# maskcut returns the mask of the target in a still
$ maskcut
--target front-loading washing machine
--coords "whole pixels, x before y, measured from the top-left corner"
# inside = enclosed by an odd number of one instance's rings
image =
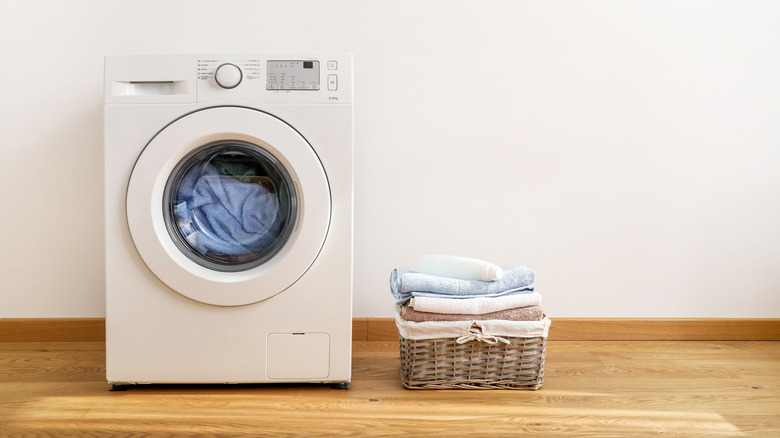
[[[353,100],[351,55],[340,53],[294,54],[108,56],[105,61],[105,122],[106,340],[107,379],[115,389],[142,383],[220,383],[317,382],[347,385],[351,378],[353,191]]]

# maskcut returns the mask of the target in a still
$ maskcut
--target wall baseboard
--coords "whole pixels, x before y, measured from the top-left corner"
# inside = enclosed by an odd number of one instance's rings
[[[560,318],[553,318],[550,333],[550,340],[589,340],[612,341],[775,341],[780,340],[780,319],[722,318]]]
[[[780,341],[780,319],[724,318],[695,318],[677,319],[655,318],[553,318],[549,339],[553,341],[571,340],[596,341]],[[99,342],[105,340],[105,318],[7,318],[0,320],[0,342]],[[394,318],[353,318],[353,341],[396,341],[398,336]]]
[[[0,342],[72,342],[105,341],[105,318],[2,318],[0,322]]]
[[[548,340],[557,341],[567,340],[596,341],[723,341],[729,340],[752,341],[780,341],[780,319],[724,318],[687,318],[683,319],[659,318],[553,318]],[[396,340],[398,336],[393,318],[360,318],[360,326],[355,319],[353,323],[353,340]]]

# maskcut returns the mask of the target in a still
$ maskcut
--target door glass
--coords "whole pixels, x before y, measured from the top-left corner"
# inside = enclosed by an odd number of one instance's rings
[[[290,176],[278,159],[260,146],[240,141],[222,141],[203,146],[186,156],[174,169],[166,184],[163,201],[164,216],[169,233],[179,249],[195,262],[210,269],[222,271],[242,271],[257,267],[271,258],[282,248],[289,237],[295,224],[297,208],[297,198]]]

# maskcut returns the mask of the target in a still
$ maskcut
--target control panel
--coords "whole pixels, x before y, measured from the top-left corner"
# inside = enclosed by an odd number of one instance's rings
[[[207,81],[214,80],[220,86],[227,89],[234,88],[239,85],[242,80],[256,80],[261,78],[261,70],[260,66],[261,60],[257,59],[234,59],[228,60],[217,58],[204,58],[202,57],[198,59],[197,68],[198,81]],[[237,82],[228,86],[222,84],[227,80],[235,81]]]
[[[266,62],[266,89],[271,90],[320,90],[320,62],[312,60],[308,61],[292,61],[272,60]]]
[[[351,103],[352,98],[351,75],[351,55],[334,53],[313,56],[279,55],[252,56],[210,55],[199,55],[197,62],[197,80],[198,100],[205,100],[223,98],[242,98],[284,102]]]

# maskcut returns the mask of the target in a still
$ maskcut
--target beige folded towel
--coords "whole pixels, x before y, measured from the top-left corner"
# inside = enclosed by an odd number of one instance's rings
[[[519,321],[538,321],[544,318],[544,312],[541,306],[533,306],[521,307],[494,312],[483,314],[450,314],[421,312],[405,305],[400,308],[400,315],[404,320],[417,322],[430,321],[456,321],[479,320],[496,320]]]

